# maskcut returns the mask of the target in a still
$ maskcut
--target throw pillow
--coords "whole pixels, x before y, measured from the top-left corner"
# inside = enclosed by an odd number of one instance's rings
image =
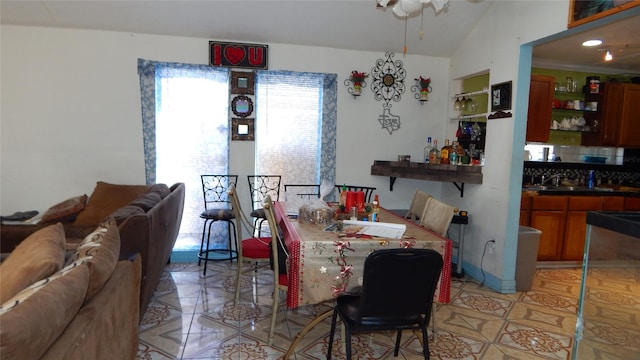
[[[120,240],[119,231],[116,222],[112,217],[100,224],[100,225],[80,243],[74,255],[69,259],[68,263],[79,262],[83,262],[87,263],[90,273],[90,279],[86,297],[86,301],[90,300],[102,287],[110,277],[115,267],[119,257],[120,247]]]
[[[145,211],[141,208],[137,206],[128,205],[118,209],[107,217],[117,220],[116,221],[118,226],[122,224],[125,220],[132,216],[137,215],[144,215]]]
[[[97,182],[96,187],[90,197],[85,208],[77,217],[74,223],[75,226],[90,225],[96,226],[102,222],[109,215],[119,208],[126,205],[149,191],[150,187],[145,185],[124,185],[112,184],[104,182]]]
[[[80,211],[84,209],[88,198],[86,194],[79,196],[73,197],[59,203],[51,207],[45,212],[40,221],[41,224],[52,223],[59,221],[67,221],[74,220]]]
[[[60,335],[76,315],[83,303],[85,296],[89,279],[89,272],[86,265],[74,263],[48,278],[39,281],[25,289],[5,303],[0,308],[0,353],[3,359],[39,359]]]
[[[0,266],[0,303],[3,303],[24,289],[37,281],[47,277],[61,269],[64,264],[65,250],[65,234],[64,229],[61,223],[48,226],[37,231],[30,235],[17,246]]]

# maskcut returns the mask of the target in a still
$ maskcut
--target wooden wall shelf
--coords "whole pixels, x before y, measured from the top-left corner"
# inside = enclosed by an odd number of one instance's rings
[[[371,175],[386,176],[390,176],[390,191],[393,191],[393,187],[397,178],[405,178],[434,181],[447,182],[451,182],[457,187],[460,192],[461,197],[463,197],[464,187],[464,183],[477,184],[482,184],[482,166],[456,165],[434,164],[430,164],[414,162],[409,163],[403,162],[375,160],[371,168]]]

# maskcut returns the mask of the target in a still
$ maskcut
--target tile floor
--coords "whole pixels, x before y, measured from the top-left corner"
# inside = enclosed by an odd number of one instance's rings
[[[140,324],[138,359],[278,359],[285,353],[292,339],[314,316],[330,308],[330,304],[306,306],[293,310],[282,304],[279,309],[275,339],[272,346],[267,345],[268,330],[270,322],[270,300],[272,285],[272,273],[267,269],[260,269],[256,278],[251,270],[243,278],[241,304],[237,307],[232,306],[235,281],[235,262],[209,262],[206,276],[202,276],[202,268],[194,263],[176,263],[169,265]],[[473,281],[453,279],[451,304],[437,306],[437,336],[430,340],[431,359],[570,359],[573,346],[581,276],[581,269],[538,269],[531,291],[512,294],[499,294]],[[418,340],[410,333],[403,334],[401,353],[397,358],[393,357],[394,334],[378,333],[374,335],[356,335],[353,342],[354,359],[423,359]],[[330,317],[308,333],[296,349],[292,359],[325,359],[330,323]],[[340,331],[336,333],[333,359],[345,359],[340,342]]]

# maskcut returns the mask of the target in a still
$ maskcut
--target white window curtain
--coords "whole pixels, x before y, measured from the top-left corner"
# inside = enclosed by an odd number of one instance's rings
[[[335,184],[335,159],[337,104],[336,89],[336,74],[331,74],[285,71],[258,71],[256,79],[257,88],[256,99],[256,151],[255,170],[256,174],[282,174],[282,184],[319,184],[323,181]]]
[[[192,250],[199,249],[203,223],[199,215],[204,209],[202,188],[200,174],[228,174],[229,147],[228,108],[228,69],[201,65],[158,62],[138,59],[138,71],[140,76],[146,177],[147,184],[184,182],[186,187],[185,204],[180,232],[173,252],[184,250],[192,252],[189,258],[197,259]],[[221,226],[211,232],[218,232],[216,239],[226,239],[227,226]],[[227,247],[222,241],[219,247]]]

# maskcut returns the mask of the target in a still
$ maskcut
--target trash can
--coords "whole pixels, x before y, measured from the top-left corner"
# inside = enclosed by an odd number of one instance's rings
[[[527,291],[531,290],[536,268],[538,249],[540,236],[542,232],[537,229],[525,226],[519,226],[518,239],[516,265],[515,277],[516,287],[516,291]]]

